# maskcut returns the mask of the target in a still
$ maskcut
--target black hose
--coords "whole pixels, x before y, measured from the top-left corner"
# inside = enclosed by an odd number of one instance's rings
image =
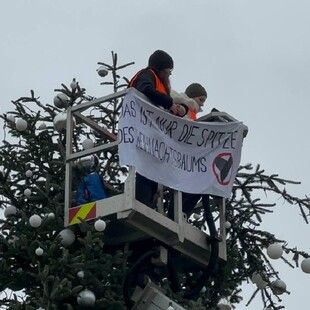
[[[124,280],[123,287],[123,294],[125,303],[128,309],[131,309],[134,303],[131,299],[130,292],[130,288],[133,283],[134,276],[136,275],[140,267],[144,266],[145,261],[154,255],[158,255],[158,249],[152,249],[141,256],[132,266],[127,273]]]
[[[209,195],[202,195],[202,201],[204,209],[204,216],[208,226],[210,235],[207,240],[210,244],[210,256],[209,263],[203,273],[198,279],[197,283],[194,289],[184,294],[184,298],[192,299],[199,295],[201,290],[212,273],[212,272],[216,266],[219,254],[219,240],[210,205],[209,199]]]

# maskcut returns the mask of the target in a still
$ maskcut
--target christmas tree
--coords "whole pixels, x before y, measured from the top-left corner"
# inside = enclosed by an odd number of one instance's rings
[[[123,294],[124,279],[136,256],[127,244],[113,248],[105,245],[105,226],[110,224],[99,218],[68,227],[64,226],[65,173],[67,139],[66,134],[66,109],[95,99],[74,79],[69,85],[63,84],[56,92],[53,104],[43,104],[33,91],[27,96],[12,101],[12,108],[1,116],[4,123],[4,137],[0,152],[1,207],[4,212],[4,218],[0,220],[0,285],[2,293],[1,306],[11,309],[127,309]],[[187,309],[226,309],[225,304],[237,305],[242,298],[241,284],[246,281],[252,281],[258,286],[250,301],[261,291],[263,306],[272,309],[282,309],[280,295],[286,292],[286,284],[274,268],[270,259],[280,258],[290,267],[301,265],[304,272],[310,273],[310,254],[289,246],[286,240],[279,240],[272,232],[262,231],[259,226],[263,220],[278,205],[260,200],[261,193],[273,193],[294,206],[302,215],[303,220],[308,223],[307,217],[310,207],[310,199],[296,197],[287,192],[285,185],[299,183],[283,179],[276,175],[266,175],[260,166],[242,165],[239,169],[231,197],[226,201],[227,261],[219,261],[196,295],[188,297],[187,291],[198,285],[201,270],[181,274],[176,271],[177,281],[172,281],[163,268],[146,271],[152,280],[157,281],[171,298]],[[82,116],[73,121],[72,147],[76,152],[116,140],[122,97],[115,97],[101,104],[90,106],[88,118],[101,128],[85,126]],[[96,160],[95,170],[103,178],[106,194],[112,196],[123,192],[127,168],[119,166],[117,148],[98,151],[84,160],[76,160],[73,169],[72,187],[76,189],[87,169],[92,169]],[[102,84],[107,90],[106,94],[119,92],[127,87],[128,80],[119,74],[133,63],[118,65],[117,53],[112,52],[112,64],[99,62],[98,74],[105,80]],[[201,229],[206,226],[202,208],[198,208],[190,219],[193,225]],[[213,217],[217,218],[219,210],[215,202],[212,206]],[[77,205],[72,199],[72,206]]]

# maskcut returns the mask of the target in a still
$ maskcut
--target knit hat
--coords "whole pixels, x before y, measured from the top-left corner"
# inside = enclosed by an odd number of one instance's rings
[[[165,52],[161,50],[157,50],[149,57],[148,66],[156,69],[160,71],[160,70],[165,69],[173,69],[173,60],[171,56]]]
[[[197,83],[192,83],[186,88],[185,93],[188,97],[193,98],[203,96],[207,96],[207,93],[205,89],[201,84]]]

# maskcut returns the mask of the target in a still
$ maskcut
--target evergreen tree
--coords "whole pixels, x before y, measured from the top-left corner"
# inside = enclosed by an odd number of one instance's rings
[[[54,99],[54,104],[43,104],[32,90],[29,96],[12,101],[13,109],[2,115],[5,136],[0,151],[0,181],[1,207],[4,211],[4,218],[0,220],[0,290],[3,296],[0,305],[12,309],[84,309],[88,307],[92,309],[126,309],[123,297],[123,281],[126,271],[130,264],[132,253],[128,252],[127,245],[113,250],[104,244],[104,231],[99,231],[94,228],[94,221],[72,226],[69,231],[64,225],[65,151],[66,144],[65,115],[66,107],[76,105],[93,99],[74,78],[70,86],[62,85]],[[227,242],[228,258],[226,262],[219,262],[210,279],[207,280],[197,299],[186,300],[181,292],[175,293],[167,290],[171,297],[188,309],[215,309],[222,298],[228,298],[231,304],[236,305],[242,300],[241,282],[253,280],[259,288],[253,293],[253,298],[260,290],[264,306],[273,309],[282,309],[279,295],[286,290],[278,286],[279,275],[272,265],[264,250],[273,244],[280,244],[285,253],[281,257],[289,267],[298,266],[302,259],[305,266],[309,263],[309,254],[287,246],[287,241],[279,239],[270,232],[259,230],[263,217],[274,211],[276,204],[260,202],[261,193],[271,192],[282,197],[284,201],[298,207],[305,222],[310,208],[310,199],[295,197],[287,192],[285,186],[298,183],[280,178],[276,175],[266,175],[259,166],[246,165],[240,166],[231,197],[227,201]],[[122,99],[116,98],[89,110],[89,117],[110,133],[100,134],[86,126],[80,118],[75,121],[73,143],[75,151],[82,150],[86,140],[91,139],[97,145],[109,142],[115,138]],[[127,173],[126,168],[119,166],[117,149],[97,152],[100,163],[99,169],[108,187],[109,195],[114,195],[123,191],[123,180]],[[133,63],[118,65],[117,54],[112,52],[112,64],[98,63],[102,67],[98,73],[106,79],[112,79],[101,84],[112,88],[112,92],[116,92],[127,87],[128,80],[119,73]],[[193,217],[192,224],[200,228],[205,226],[202,210],[196,210],[197,216]],[[191,286],[195,279],[195,275],[187,274],[183,286]],[[212,205],[214,217],[218,215],[218,206]],[[162,286],[170,286],[163,274]],[[21,298],[14,292],[22,290]]]

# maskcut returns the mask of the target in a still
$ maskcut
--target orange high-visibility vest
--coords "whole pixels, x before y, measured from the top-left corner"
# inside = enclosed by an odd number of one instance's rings
[[[155,79],[155,83],[156,91],[157,91],[164,94],[168,94],[168,93],[164,85],[161,81],[159,77],[157,75],[154,70],[150,69],[147,69],[153,73]],[[134,84],[137,78],[142,71],[141,69],[131,80],[129,84],[129,87],[133,87]]]
[[[197,112],[193,109],[189,108],[188,113],[189,118],[194,121],[197,119]]]

